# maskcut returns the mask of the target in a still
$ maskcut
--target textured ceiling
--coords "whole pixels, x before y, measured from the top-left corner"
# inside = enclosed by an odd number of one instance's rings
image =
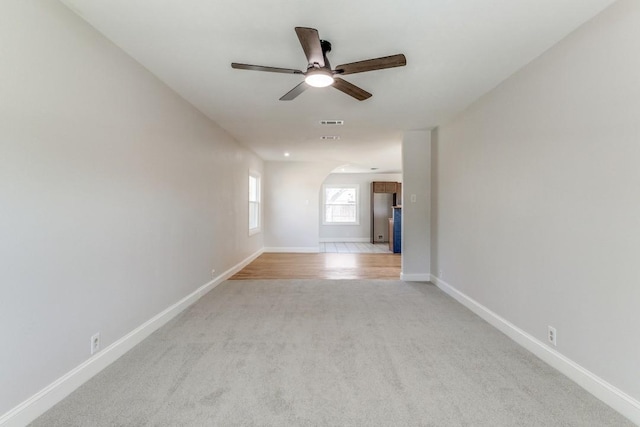
[[[236,138],[266,160],[335,162],[350,171],[400,171],[400,143],[403,131],[432,128],[449,120],[481,96],[610,4],[612,0],[356,0],[349,1],[265,0],[62,0],[74,11]],[[359,102],[332,88],[310,89],[291,102],[277,100],[302,80],[301,76],[231,69],[230,62],[237,62],[305,70],[306,60],[294,31],[296,26],[317,28],[322,39],[329,40],[334,47],[328,58],[333,65],[400,53],[407,56],[407,66],[346,76],[347,80],[372,93],[373,98]],[[345,126],[329,128],[319,125],[321,119],[344,119]],[[321,135],[340,135],[339,141],[320,141]],[[283,152],[291,152],[285,160]]]

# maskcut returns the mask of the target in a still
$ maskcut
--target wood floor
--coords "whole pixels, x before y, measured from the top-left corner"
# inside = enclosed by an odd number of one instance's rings
[[[398,280],[400,276],[401,262],[401,254],[367,253],[264,253],[250,264],[229,280],[260,279],[385,279]]]
[[[324,253],[391,253],[388,242],[386,243],[374,243],[376,244],[360,242],[321,242],[319,245],[319,252]]]

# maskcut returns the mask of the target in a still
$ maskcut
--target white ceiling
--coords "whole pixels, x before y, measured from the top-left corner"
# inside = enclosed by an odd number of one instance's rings
[[[401,170],[400,143],[403,130],[431,129],[449,120],[478,98],[610,4],[613,0],[343,0],[308,1],[304,0],[61,0],[68,6],[242,143],[266,160],[289,161],[330,161],[345,166],[345,171],[368,171],[375,167],[381,172]],[[347,80],[372,93],[373,98],[360,102],[332,88],[310,89],[291,102],[277,100],[301,81],[302,76],[231,69],[230,62],[237,62],[305,70],[307,62],[294,30],[296,26],[317,28],[322,39],[329,40],[334,47],[328,58],[335,65],[399,53],[407,56],[407,66],[346,76]],[[344,119],[345,126],[329,128],[318,123],[323,119]],[[341,135],[339,141],[320,141],[321,135]],[[291,157],[284,159],[283,152],[291,152]]]

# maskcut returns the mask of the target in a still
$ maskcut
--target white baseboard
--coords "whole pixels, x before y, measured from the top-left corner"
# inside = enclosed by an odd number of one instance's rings
[[[40,391],[0,417],[0,427],[21,427],[27,425],[63,399],[87,381],[104,369],[192,304],[218,285],[239,271],[261,254],[264,250],[259,250],[247,258],[226,271],[138,327],[112,344],[102,350]]]
[[[400,280],[402,281],[413,282],[427,282],[431,280],[431,276],[429,273],[417,274],[406,274],[401,272],[400,275]]]
[[[640,402],[596,375],[519,328],[447,283],[431,274],[431,282],[437,285],[442,290],[526,349],[571,379],[590,393],[636,424],[640,425]]]
[[[319,246],[313,246],[311,247],[268,247],[264,248],[264,252],[269,253],[319,253]]]
[[[323,243],[367,243],[371,242],[370,237],[326,237],[324,238],[320,238],[320,242]]]

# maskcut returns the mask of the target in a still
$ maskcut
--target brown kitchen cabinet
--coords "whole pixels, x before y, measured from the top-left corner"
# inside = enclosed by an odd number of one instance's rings
[[[401,186],[401,183],[395,182],[382,182],[378,181],[372,183],[372,189],[373,193],[398,193],[398,186]]]

